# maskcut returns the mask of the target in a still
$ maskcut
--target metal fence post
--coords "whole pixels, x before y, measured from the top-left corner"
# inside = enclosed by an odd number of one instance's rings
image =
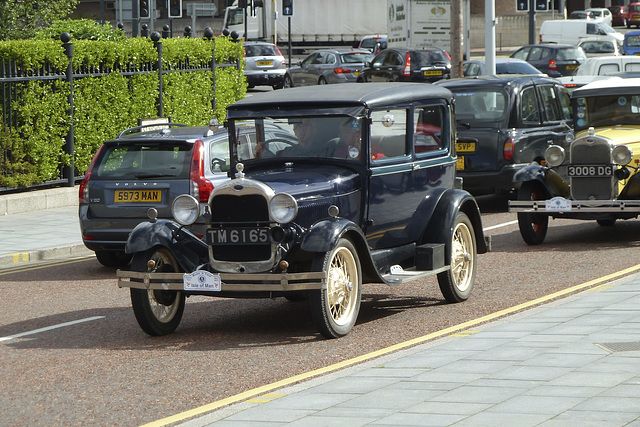
[[[163,117],[163,76],[162,53],[162,48],[161,35],[155,31],[151,34],[151,38],[153,41],[158,54],[158,58],[156,68],[158,72],[159,89],[158,100],[157,105],[158,117]]]
[[[69,90],[68,101],[69,107],[68,111],[69,119],[69,128],[64,149],[65,154],[69,156],[70,160],[70,164],[64,167],[63,176],[67,178],[67,186],[72,187],[75,185],[74,147],[74,126],[73,122],[74,118],[73,97],[73,67],[72,63],[73,53],[73,43],[70,43],[71,37],[69,33],[63,32],[60,37],[60,38],[63,43],[65,53],[69,60],[66,71],[66,80],[69,85]]]
[[[216,66],[215,55],[215,43],[216,41],[214,37],[214,32],[210,27],[206,27],[204,31],[204,35],[206,39],[213,40],[212,58],[210,64],[212,75],[213,97],[212,102],[212,106],[215,116],[216,108],[216,91],[215,74],[216,74],[215,70]]]

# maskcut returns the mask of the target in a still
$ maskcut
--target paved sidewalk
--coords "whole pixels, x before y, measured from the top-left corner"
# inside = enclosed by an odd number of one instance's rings
[[[636,275],[515,315],[463,332],[293,386],[273,391],[184,423],[184,427],[209,426],[293,425],[304,426],[418,425],[449,426],[640,426],[640,276]]]
[[[77,187],[75,188],[60,188],[45,190],[39,190],[27,193],[0,196],[0,268],[12,267],[31,262],[66,258],[94,254],[86,248],[82,242],[78,216]]]

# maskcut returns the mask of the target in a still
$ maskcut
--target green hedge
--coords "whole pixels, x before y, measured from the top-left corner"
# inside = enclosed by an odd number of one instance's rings
[[[74,119],[74,164],[77,174],[85,173],[93,156],[103,141],[114,138],[121,130],[138,125],[138,119],[156,117],[159,84],[157,72],[151,70],[150,65],[157,62],[157,51],[152,40],[145,38],[103,41],[89,40],[73,40],[73,68],[75,73],[87,70],[104,74],[74,79],[73,93]],[[70,159],[63,154],[70,123],[68,112],[69,85],[63,80],[33,80],[15,85],[12,92],[18,95],[11,100],[13,123],[5,123],[0,138],[0,187],[24,186],[57,179],[61,165],[70,165]],[[163,39],[163,115],[173,121],[191,125],[205,125],[212,117],[224,122],[227,105],[246,96],[246,82],[241,67],[216,68],[216,89],[214,94],[211,71],[181,72],[180,67],[208,65],[215,45],[215,58],[217,64],[242,62],[242,45],[222,36],[214,40],[187,38]],[[45,40],[0,41],[0,59],[15,62],[23,74],[30,75],[47,66],[63,72],[69,63],[61,41]],[[124,72],[133,70],[141,73],[125,77]],[[215,111],[211,104],[215,96]]]

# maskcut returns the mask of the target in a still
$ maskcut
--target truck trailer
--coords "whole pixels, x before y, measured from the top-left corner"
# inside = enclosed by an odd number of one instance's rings
[[[246,9],[239,8],[237,0],[233,4],[225,9],[224,28],[237,33],[240,39],[269,41],[279,44],[288,42],[291,33],[291,45],[296,46],[325,46],[352,45],[366,35],[386,33],[387,24],[387,0],[351,0],[347,2],[343,0],[293,0],[287,10],[283,10],[283,0],[246,0]],[[246,27],[247,36],[244,37]]]

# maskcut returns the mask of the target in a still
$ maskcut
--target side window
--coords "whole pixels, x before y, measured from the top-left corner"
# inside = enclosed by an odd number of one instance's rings
[[[390,52],[386,52],[376,57],[374,62],[372,63],[372,67],[381,67],[385,61],[387,56],[389,56]]]
[[[599,67],[597,75],[604,75],[606,74],[620,71],[619,65],[614,63],[609,63],[607,64],[603,64]]]
[[[562,120],[559,103],[556,96],[556,93],[553,86],[549,85],[544,86],[540,86],[539,89],[540,95],[544,109],[544,113],[545,121],[552,122],[557,122]]]
[[[323,64],[332,64],[336,63],[336,58],[334,54],[330,53],[325,53],[324,56],[323,60]]]
[[[625,64],[625,71],[629,72],[630,71],[640,71],[640,64],[636,63],[629,63]]]
[[[523,48],[514,53],[513,58],[521,59],[523,60],[527,60],[527,57],[530,50],[529,48]]]
[[[587,34],[598,34],[598,29],[595,23],[588,23],[587,26]]]
[[[442,148],[445,142],[446,135],[443,135],[443,125],[445,118],[444,107],[440,105],[432,105],[430,106],[423,106],[417,107],[414,111],[414,151],[417,157],[425,157],[420,153],[427,153]]]
[[[371,156],[374,161],[381,159],[407,156],[408,152],[407,147],[407,119],[409,112],[405,109],[391,109],[385,110],[373,111],[371,115]]]
[[[538,47],[534,47],[530,52],[528,59],[530,61],[540,60],[542,57],[543,53],[543,49]]]
[[[304,59],[301,64],[303,66],[309,66],[314,60],[317,56],[317,54],[314,54]]]
[[[524,125],[540,125],[540,112],[535,93],[535,87],[528,87],[523,90],[521,96],[521,115]]]

